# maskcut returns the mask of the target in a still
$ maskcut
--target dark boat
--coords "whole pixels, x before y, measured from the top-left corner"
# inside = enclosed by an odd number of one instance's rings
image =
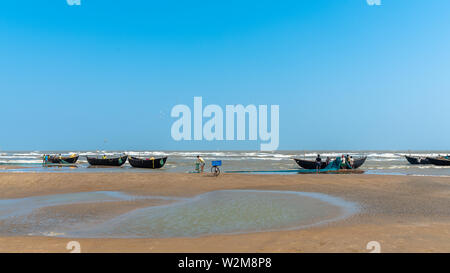
[[[89,164],[95,166],[122,166],[127,160],[128,156],[127,155],[123,155],[125,156],[110,158],[106,158],[86,157]]]
[[[435,158],[427,157],[427,159],[431,164],[439,166],[450,166],[450,159],[446,158],[447,157],[443,157]]]
[[[305,169],[316,169],[316,162],[314,160],[310,160],[296,159],[294,157],[295,162],[301,167]],[[321,169],[325,168],[327,165],[325,161],[322,161],[320,170]]]
[[[425,164],[431,164],[431,163],[428,159],[428,158],[417,157],[407,156],[405,154],[405,157],[409,163],[414,165]]]
[[[301,167],[305,169],[316,169],[316,164],[315,160],[311,160],[295,159],[294,157],[295,162]],[[362,166],[365,162],[367,158],[368,157],[362,157],[360,158],[354,159],[353,168],[351,169],[357,169]],[[327,165],[325,161],[322,161],[321,164],[321,169],[323,169],[328,166]]]
[[[129,155],[128,160],[131,166],[139,168],[146,168],[157,169],[163,167],[168,157],[159,158],[155,158],[143,159],[130,156]]]
[[[45,163],[58,164],[75,164],[77,161],[79,157],[79,155],[65,156],[53,155],[49,155],[48,157],[48,161]]]
[[[319,170],[313,169],[306,169],[284,170],[271,170],[259,171],[261,170],[254,171],[250,171],[246,170],[242,171],[225,171],[228,173],[286,173],[309,174],[360,174],[365,172],[363,170],[349,169],[342,169],[341,166],[341,157],[340,159],[339,157],[329,163],[326,167]]]

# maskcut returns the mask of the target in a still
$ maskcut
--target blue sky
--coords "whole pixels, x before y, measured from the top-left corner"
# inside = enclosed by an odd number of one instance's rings
[[[365,0],[243,1],[130,1],[82,0],[82,6],[68,6],[65,0],[4,1],[0,9],[0,150],[84,150],[95,149],[196,150],[259,149],[259,142],[196,141],[173,141],[169,130],[175,119],[170,117],[171,108],[177,104],[193,105],[193,96],[202,96],[204,104],[220,104],[224,109],[226,104],[280,104],[280,149],[308,150],[363,149],[420,149],[449,150],[450,50],[450,2],[439,0],[382,0],[382,6],[368,6]]]

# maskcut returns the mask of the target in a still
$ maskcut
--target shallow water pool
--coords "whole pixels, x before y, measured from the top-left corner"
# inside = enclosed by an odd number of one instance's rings
[[[240,190],[221,190],[207,193],[188,198],[153,196],[134,196],[119,192],[91,192],[53,195],[16,199],[0,200],[0,234],[9,236],[14,235],[53,235],[66,237],[113,238],[156,238],[179,237],[195,237],[214,234],[244,233],[265,231],[298,229],[342,219],[351,215],[358,210],[357,204],[324,194],[286,191]],[[89,218],[89,210],[74,210],[70,207],[81,204],[107,204],[114,201],[114,207],[121,206],[122,202],[141,200],[159,200],[163,199],[171,202],[170,204],[147,206],[105,218],[100,217],[94,213]]]

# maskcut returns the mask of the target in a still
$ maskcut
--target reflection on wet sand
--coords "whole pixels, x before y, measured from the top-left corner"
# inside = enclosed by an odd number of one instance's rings
[[[340,219],[356,212],[356,205],[341,199],[322,194],[282,191],[232,190],[223,190],[206,193],[190,198],[155,196],[134,196],[119,192],[85,192],[0,200],[0,234],[4,236],[19,235],[33,235],[85,237],[156,238],[167,237],[193,237],[210,234],[239,233],[273,230],[295,229]]]

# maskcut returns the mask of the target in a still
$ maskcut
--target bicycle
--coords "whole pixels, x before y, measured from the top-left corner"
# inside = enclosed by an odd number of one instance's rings
[[[219,174],[220,176],[220,170],[219,166],[223,165],[222,164],[222,161],[218,160],[220,161],[212,161],[211,173],[213,173],[213,175],[217,177]]]

